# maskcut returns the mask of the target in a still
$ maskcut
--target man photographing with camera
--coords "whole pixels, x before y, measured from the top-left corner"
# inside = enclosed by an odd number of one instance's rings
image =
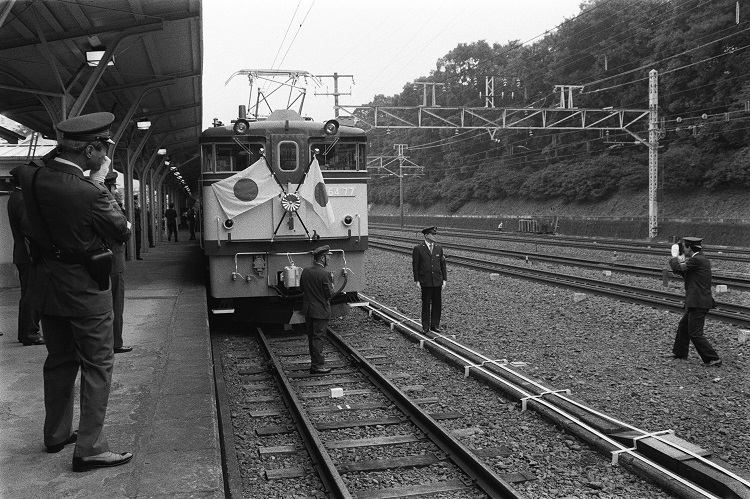
[[[111,453],[103,431],[113,368],[113,304],[109,284],[111,252],[102,246],[104,238],[127,239],[129,231],[126,219],[104,186],[85,178],[85,172],[97,173],[107,161],[107,148],[111,145],[110,130],[114,117],[111,113],[101,112],[71,118],[58,124],[58,155],[40,167],[24,164],[19,173],[26,211],[32,229],[34,306],[40,312],[48,353],[43,370],[45,411],[44,440],[48,453],[60,452],[67,444],[77,443],[73,454],[73,471],[86,471],[94,468],[116,466],[131,461],[132,453]],[[77,434],[73,428],[75,382],[80,367],[81,373],[80,419]]]
[[[705,366],[719,367],[723,362],[704,335],[704,328],[705,318],[709,310],[717,306],[711,294],[711,282],[712,278],[711,263],[702,251],[702,238],[692,237],[684,237],[680,243],[673,245],[671,258],[669,264],[674,273],[681,275],[685,281],[685,312],[678,325],[671,357],[685,360],[688,356],[690,342],[692,341]]]

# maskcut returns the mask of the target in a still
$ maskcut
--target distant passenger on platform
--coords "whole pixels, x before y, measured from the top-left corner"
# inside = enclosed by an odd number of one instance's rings
[[[196,240],[195,234],[196,224],[196,213],[192,206],[186,212],[186,217],[189,228],[190,234],[189,240]]]
[[[503,222],[500,222],[498,225],[497,230],[499,231],[503,231]]]
[[[125,288],[124,270],[126,265],[125,253],[126,241],[131,237],[129,232],[126,239],[108,239],[107,242],[113,253],[113,260],[112,269],[110,274],[111,288],[113,300],[113,321],[114,353],[126,353],[132,351],[133,347],[124,345],[123,338],[123,321],[125,298],[124,294]],[[118,176],[116,170],[106,174],[105,181],[105,186],[114,197],[121,212],[125,215],[121,200],[117,200],[122,195],[117,189],[116,181]]]
[[[18,341],[25,346],[38,345],[44,345],[45,341],[40,329],[40,316],[38,311],[34,309],[32,299],[34,293],[31,287],[33,283],[32,278],[32,263],[27,247],[27,238],[31,238],[32,230],[28,220],[18,177],[19,168],[15,168],[10,172],[14,185],[14,190],[9,197],[7,209],[13,240],[13,253],[12,260],[18,271],[21,295],[19,300],[18,319]],[[43,166],[33,162],[34,166]]]
[[[434,226],[423,229],[424,242],[414,247],[412,256],[413,272],[413,277],[417,287],[420,291],[422,307],[421,314],[422,328],[425,333],[431,330],[440,334],[440,325],[442,305],[442,291],[447,283],[447,275],[446,260],[441,246],[435,242],[435,236],[438,228]]]
[[[328,263],[328,259],[331,254],[329,245],[316,248],[313,252],[314,265],[304,269],[300,278],[300,283],[303,293],[303,311],[309,343],[309,350],[311,358],[311,374],[330,374],[331,368],[325,366],[325,358],[323,354],[323,340],[325,339],[331,313],[330,300],[333,294],[333,283],[331,273],[325,270]]]
[[[679,359],[687,359],[689,351],[689,345],[691,341],[695,347],[705,366],[719,367],[723,362],[704,335],[704,328],[705,318],[710,309],[715,307],[716,303],[711,295],[711,286],[712,276],[711,263],[702,251],[702,238],[692,237],[684,237],[679,245],[673,245],[672,257],[669,261],[670,266],[675,273],[683,276],[685,281],[685,312],[678,325],[671,357]]]
[[[141,254],[142,236],[141,212],[141,208],[139,203],[138,194],[134,194],[134,221],[133,221],[135,236],[135,246],[136,260],[142,260]]]
[[[76,443],[72,464],[73,472],[125,464],[133,458],[132,453],[111,453],[103,429],[110,391],[114,360],[112,327],[113,313],[106,253],[100,251],[102,238],[125,238],[128,231],[127,219],[114,204],[108,191],[102,186],[85,178],[84,171],[98,171],[107,160],[107,148],[114,144],[109,135],[114,116],[106,111],[71,118],[59,123],[56,128],[61,137],[58,146],[59,155],[40,169],[24,164],[19,173],[26,209],[33,232],[34,278],[34,304],[40,312],[48,354],[43,367],[45,413],[44,442],[48,453],[60,452],[66,445]],[[76,378],[80,374],[80,414],[77,434],[73,429]]]
[[[174,234],[175,242],[178,242],[177,221],[178,214],[174,208],[174,203],[170,203],[168,208],[164,214],[166,221],[168,237],[168,241],[171,241],[172,234]]]

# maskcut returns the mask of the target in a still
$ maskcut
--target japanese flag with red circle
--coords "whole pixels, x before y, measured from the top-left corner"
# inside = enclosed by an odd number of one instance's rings
[[[245,169],[232,176],[212,184],[211,187],[227,217],[231,219],[275,197],[280,193],[280,189],[266,163],[263,157]]]
[[[312,206],[315,212],[328,227],[335,221],[333,209],[328,195],[328,191],[323,179],[319,164],[316,157],[311,164],[307,175],[299,191],[300,196],[309,204]]]

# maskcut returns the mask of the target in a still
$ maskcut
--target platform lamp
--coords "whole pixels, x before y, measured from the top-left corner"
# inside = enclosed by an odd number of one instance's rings
[[[136,120],[137,129],[140,130],[147,130],[151,127],[152,123],[151,122],[147,117],[143,117]]]
[[[167,150],[164,148],[159,148],[157,152],[158,155],[162,155],[162,156],[167,154]]]
[[[105,54],[107,48],[101,47],[93,48],[86,52],[86,59],[88,66],[92,66],[94,67],[98,65]],[[107,66],[114,66],[114,55],[107,63]]]

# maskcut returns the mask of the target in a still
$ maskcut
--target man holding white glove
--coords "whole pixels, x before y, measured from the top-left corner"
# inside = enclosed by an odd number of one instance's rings
[[[711,282],[712,278],[711,263],[702,252],[702,238],[692,237],[684,237],[677,248],[672,247],[672,257],[669,261],[669,265],[675,273],[684,277],[686,294],[685,299],[685,312],[679,323],[675,338],[671,357],[685,360],[688,356],[690,342],[692,341],[705,366],[719,367],[723,362],[704,335],[704,328],[705,318],[709,310],[717,306],[711,294]],[[681,245],[682,255],[679,250]]]

